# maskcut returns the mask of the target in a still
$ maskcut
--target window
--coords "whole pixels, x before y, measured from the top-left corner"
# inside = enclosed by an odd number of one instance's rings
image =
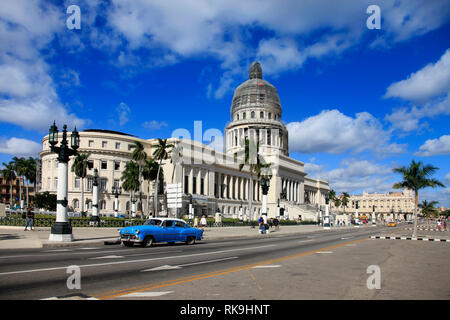
[[[236,120],[239,120],[239,114],[236,115]]]
[[[255,113],[253,110],[251,113],[251,118],[255,118]]]
[[[93,177],[88,177],[87,182],[87,190],[90,191],[92,190],[93,186]]]
[[[264,118],[264,113],[262,110],[260,113],[260,118]]]
[[[185,223],[184,223],[181,221],[175,221],[175,227],[180,227],[184,228],[185,227]]]
[[[54,189],[57,189],[58,185],[58,179],[56,176],[54,179]]]
[[[120,170],[120,161],[115,161],[114,164],[114,170]]]
[[[107,161],[101,161],[101,168],[102,170],[106,170],[107,168]]]
[[[120,143],[116,142],[115,145],[115,149],[120,149]]]
[[[91,147],[95,146],[94,145],[94,140],[89,140],[88,142],[88,146]]]
[[[268,113],[268,119],[271,119],[271,115],[272,117],[271,113]]]
[[[118,179],[114,179],[114,186],[115,188],[119,188],[120,184],[120,180]]]
[[[88,160],[87,166],[89,170],[93,169],[94,164],[93,160]]]
[[[74,188],[78,190],[79,188],[80,190],[80,178],[75,178],[74,184]]]
[[[162,226],[165,227],[172,227],[173,225],[173,220],[166,220],[164,221]]]
[[[105,178],[101,178],[100,181],[100,191],[101,191],[105,192],[107,189],[107,179]]]
[[[106,148],[107,146],[107,141],[102,141],[102,148]]]
[[[105,210],[106,208],[106,202],[107,201],[103,200],[101,201],[100,202],[100,209]]]
[[[128,144],[128,151],[131,151],[133,149],[134,145],[130,144]]]
[[[79,207],[79,200],[78,199],[74,199],[73,202],[73,207],[76,209],[80,208]]]
[[[246,119],[246,112],[243,112],[243,119]]]

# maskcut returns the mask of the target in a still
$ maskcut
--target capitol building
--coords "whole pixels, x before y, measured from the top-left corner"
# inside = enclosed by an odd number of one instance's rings
[[[163,179],[159,182],[158,199],[158,216],[176,215],[180,217],[188,213],[190,203],[196,216],[206,215],[214,217],[219,212],[222,217],[258,219],[262,212],[262,196],[261,180],[250,172],[248,162],[244,162],[246,141],[253,141],[257,147],[257,153],[264,163],[269,163],[270,167],[265,174],[270,180],[267,196],[267,209],[268,217],[280,216],[289,219],[316,220],[318,210],[325,207],[325,197],[331,190],[327,181],[310,178],[305,171],[303,162],[289,157],[288,132],[282,120],[282,109],[277,89],[263,78],[262,69],[258,62],[254,62],[250,67],[248,79],[236,88],[231,104],[230,121],[226,124],[223,137],[224,151],[219,151],[204,143],[174,133],[166,142],[174,145],[168,160],[162,161]],[[142,143],[147,156],[151,156],[159,139],[142,139],[129,134],[114,131],[97,129],[88,129],[80,132],[80,146],[77,152],[89,154],[88,174],[84,181],[84,194],[85,204],[81,203],[81,181],[70,169],[74,159],[69,161],[68,200],[69,211],[79,212],[84,210],[92,214],[93,184],[94,169],[98,169],[99,185],[98,209],[100,215],[113,215],[114,211],[115,196],[112,192],[113,186],[121,186],[121,176],[126,164],[131,158],[135,141]],[[40,192],[56,193],[58,181],[57,154],[51,152],[47,135],[42,140],[43,149],[40,153],[41,161],[41,179]],[[142,188],[142,208],[144,214],[153,213],[154,183],[143,180]],[[166,193],[168,184],[178,184],[181,188],[181,209],[176,210],[168,206]],[[131,213],[133,200],[130,194],[123,190],[118,199],[118,214]],[[249,198],[252,198],[251,205],[251,212],[249,212]],[[147,209],[147,194],[149,198],[149,205]]]

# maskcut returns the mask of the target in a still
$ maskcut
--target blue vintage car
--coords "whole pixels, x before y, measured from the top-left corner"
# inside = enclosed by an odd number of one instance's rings
[[[203,230],[195,228],[189,227],[184,220],[179,219],[161,218],[152,218],[147,220],[143,225],[127,227],[120,229],[120,239],[122,244],[126,246],[133,246],[135,242],[141,244],[141,246],[146,247],[152,246],[154,243],[161,242],[173,243],[178,242],[184,242],[187,244],[194,244],[196,240],[201,240],[203,235]]]

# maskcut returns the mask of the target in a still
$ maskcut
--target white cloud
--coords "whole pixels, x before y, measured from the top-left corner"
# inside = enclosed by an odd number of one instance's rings
[[[430,139],[426,141],[423,145],[419,147],[419,151],[414,154],[414,155],[421,156],[427,156],[446,155],[450,154],[450,135],[444,135],[437,139]]]
[[[29,156],[36,157],[38,153],[42,150],[42,145],[30,140],[13,137],[9,139],[0,139],[0,153],[8,154],[15,156],[25,156],[25,157]]]
[[[450,115],[450,49],[448,49],[436,63],[431,63],[416,72],[411,74],[407,79],[391,84],[387,89],[385,97],[397,97],[414,103],[411,107],[403,107],[395,109],[392,113],[387,115],[385,119],[391,123],[393,129],[407,133],[428,127],[428,123],[420,121],[425,118],[432,118],[441,115]]]
[[[398,97],[410,101],[421,103],[427,102],[433,97],[450,92],[450,49],[448,49],[435,64],[431,63],[418,71],[409,75],[407,79],[391,84],[387,89],[385,96],[388,97]]]
[[[335,109],[333,110],[324,110],[320,114],[308,118],[300,122],[292,122],[287,124],[287,128],[289,132],[289,148],[291,152],[312,153],[322,153],[341,154],[345,152],[359,153],[366,150],[371,150],[378,156],[382,157],[394,153],[401,153],[405,151],[405,145],[393,144],[389,144],[390,136],[390,132],[383,129],[379,121],[370,114],[366,112],[358,113],[355,118],[349,117]]]
[[[40,52],[50,43],[58,32],[64,29],[64,18],[63,11],[56,6],[40,1],[31,1],[22,0],[9,2],[0,7],[0,52],[0,121],[11,123],[29,129],[43,131],[47,129],[53,119],[80,127],[84,124],[85,120],[79,118],[75,115],[59,100],[53,80],[50,75],[50,68],[44,60]]]
[[[139,49],[147,49],[151,58],[141,62],[147,66],[155,66],[148,62],[159,58],[162,64],[172,64],[183,58],[210,56],[220,61],[223,73],[228,72],[217,86],[216,98],[221,98],[226,90],[231,90],[230,81],[245,74],[249,61],[257,57],[263,61],[268,73],[276,73],[301,67],[308,58],[319,58],[333,54],[338,54],[359,43],[366,30],[365,21],[368,17],[365,9],[374,2],[369,0],[356,0],[346,1],[324,0],[318,5],[316,1],[285,0],[282,5],[278,1],[242,0],[216,1],[198,0],[194,1],[178,0],[169,1],[113,0],[110,6],[106,7],[107,37],[98,32],[92,32],[90,40],[94,42],[94,46],[107,46],[112,55],[129,57],[139,53]],[[380,4],[383,18],[382,31],[379,32],[378,41],[389,43],[407,40],[435,29],[446,23],[449,17],[449,4],[442,1],[400,0],[387,0]],[[260,41],[254,38],[252,31],[241,32],[243,29],[250,30],[255,27],[268,32]],[[103,12],[93,5],[86,8],[91,12]],[[315,42],[311,43],[311,34],[315,34]],[[256,49],[248,44],[256,42]],[[125,61],[136,61],[130,58]],[[89,21],[95,21],[91,16]]]
[[[309,176],[326,180],[329,182],[331,188],[338,192],[349,192],[349,193],[366,191],[367,192],[384,192],[391,189],[393,184],[392,179],[393,178],[392,169],[390,166],[377,164],[372,161],[364,160],[351,159],[345,159],[340,163],[339,167],[330,171],[323,170],[323,166],[312,164],[305,165],[305,170]]]
[[[145,121],[143,124],[143,127],[152,130],[159,130],[163,127],[167,127],[168,126],[167,122],[163,121],[160,121],[153,120],[149,121]]]
[[[116,109],[116,113],[118,114],[119,118],[119,125],[122,126],[128,122],[129,120],[129,116],[131,112],[131,110],[129,106],[125,103],[123,102],[122,101]]]

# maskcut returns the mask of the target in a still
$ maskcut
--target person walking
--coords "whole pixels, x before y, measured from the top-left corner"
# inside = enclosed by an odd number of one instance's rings
[[[30,205],[27,209],[26,218],[26,225],[24,231],[27,231],[28,226],[30,226],[30,230],[33,231],[34,211],[33,213],[32,208]]]
[[[260,234],[264,234],[266,233],[265,230],[265,225],[263,217],[261,217],[258,219],[259,229]]]
[[[441,231],[441,222],[439,219],[437,222],[437,227],[438,231]]]
[[[203,215],[200,221],[200,224],[202,228],[202,230],[205,230],[207,223],[205,215]]]
[[[279,230],[279,223],[280,223],[278,219],[278,217],[276,217],[273,219],[273,223],[275,227],[275,230]]]

